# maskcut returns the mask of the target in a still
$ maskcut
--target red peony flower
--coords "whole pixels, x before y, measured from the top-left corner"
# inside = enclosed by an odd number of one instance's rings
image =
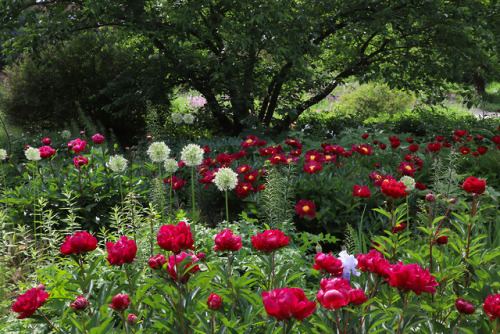
[[[111,242],[107,242],[106,245],[108,255],[107,259],[110,265],[121,265],[124,263],[129,263],[134,262],[134,258],[136,257],[137,247],[135,241],[131,239],[129,240],[127,236],[122,236],[115,244]]]
[[[217,168],[216,170],[212,171],[208,171],[203,173],[202,175],[202,179],[199,180],[200,183],[205,183],[205,189],[208,188],[214,179],[218,170]]]
[[[247,164],[242,164],[244,165],[240,165],[237,169],[236,172],[239,174],[246,173],[250,171],[251,169],[251,167]]]
[[[497,295],[489,295],[485,301],[483,305],[483,309],[486,314],[490,316],[490,321],[493,322],[498,318],[500,318],[500,294],[495,294]]]
[[[75,299],[75,300],[70,306],[75,312],[85,310],[88,306],[89,308],[89,302],[84,296],[80,296]]]
[[[352,197],[370,198],[371,197],[371,193],[370,189],[366,186],[354,185],[353,188],[353,193]]]
[[[207,303],[208,308],[211,310],[215,311],[219,310],[222,306],[223,305],[221,297],[219,295],[212,293],[211,293],[208,298]]]
[[[181,272],[185,272],[187,268],[191,266],[199,260],[197,256],[192,253],[181,252],[181,253],[170,256],[167,266],[167,269],[171,276],[172,280],[177,280],[178,276],[177,274],[178,268]],[[196,265],[191,268],[188,272],[184,274],[180,280],[185,281],[190,277],[190,274],[194,274],[201,269]],[[178,267],[181,262],[188,257],[193,261],[187,264],[186,264],[184,268],[179,268]]]
[[[368,299],[365,294],[365,292],[361,289],[352,289],[349,291],[350,303],[351,303],[355,305],[360,305],[365,303]]]
[[[394,148],[394,149],[399,147],[400,145],[400,141],[391,141],[391,147]]]
[[[271,162],[270,163],[274,165],[278,165],[280,163],[287,164],[287,158],[283,152],[278,154],[273,154],[270,158],[266,159]]]
[[[205,154],[211,153],[210,152],[210,147],[207,145],[205,145],[201,147],[203,150]]]
[[[419,147],[418,145],[414,144],[415,145],[410,145],[408,148],[409,151],[413,153],[417,151],[418,151]]]
[[[500,135],[496,135],[492,137],[493,144],[494,142],[496,145],[500,145]]]
[[[304,164],[303,170],[307,173],[312,174],[318,172],[322,170],[322,164],[312,160],[309,160],[308,163]]]
[[[486,185],[486,181],[478,179],[476,177],[470,176],[472,177],[467,178],[463,184],[462,187],[467,193],[473,193],[480,194],[484,193]]]
[[[246,140],[241,143],[241,146],[244,148],[249,148],[258,144],[259,140],[258,138],[252,135],[250,135],[246,137]]]
[[[192,238],[193,234],[190,229],[190,226],[185,223],[185,222],[180,221],[177,226],[171,225],[162,225],[157,235],[157,242],[160,247],[167,251],[171,251],[176,254],[179,254],[181,250],[194,250],[194,239]]]
[[[242,236],[238,236],[234,235],[230,229],[226,229],[226,230],[220,232],[215,238],[215,248],[214,246],[215,251],[236,251],[242,248],[241,237]]]
[[[272,252],[276,250],[289,244],[289,237],[286,237],[282,231],[275,229],[277,230],[267,230],[262,233],[258,233],[257,236],[251,236],[251,243],[257,250],[267,252]]]
[[[40,157],[43,159],[45,159],[51,156],[55,155],[56,151],[52,148],[49,146],[43,146],[39,148]]]
[[[167,263],[167,261],[164,255],[160,254],[159,254],[155,256],[156,257],[151,256],[148,262],[148,265],[153,269],[159,269],[163,267],[163,265]]]
[[[414,143],[415,140],[413,139],[415,138],[409,137],[405,139],[407,140],[406,141],[411,144]]]
[[[363,290],[351,288],[349,281],[341,277],[340,278],[328,279],[322,279],[320,283],[320,290],[318,291],[317,298],[318,302],[324,307],[331,310],[340,308],[347,305],[351,302],[356,305],[360,305],[368,300]]]
[[[392,266],[389,274],[388,281],[391,286],[412,291],[419,295],[423,292],[430,293],[435,293],[438,285],[434,277],[430,275],[428,269],[423,270],[418,264],[402,265],[401,263]]]
[[[379,147],[380,149],[385,150],[387,147],[387,145],[383,143],[379,145]]]
[[[75,153],[79,153],[85,150],[86,145],[86,141],[84,141],[78,138],[78,139],[73,140],[68,143],[68,148],[73,150]]]
[[[455,133],[454,134],[459,137],[462,137],[466,135],[467,133],[467,131],[463,130],[457,130],[453,132]]]
[[[168,178],[163,181],[166,184],[171,184],[171,186],[173,190],[177,190],[182,189],[183,186],[185,185],[186,181],[179,178],[173,175],[172,176]]]
[[[477,152],[482,155],[486,154],[488,151],[488,149],[486,147],[480,146],[477,148]]]
[[[372,148],[371,146],[364,144],[362,144],[358,146],[355,146],[353,143],[352,148],[352,150],[362,155],[373,155]]]
[[[444,245],[448,243],[449,239],[448,236],[441,236],[436,239],[436,243],[440,245]]]
[[[292,139],[286,139],[285,144],[289,145],[294,148],[301,149],[303,146],[296,137]]]
[[[257,180],[259,176],[259,171],[255,170],[254,171],[247,173],[243,176],[243,180],[247,182],[253,182]]]
[[[396,225],[391,229],[391,233],[396,233],[405,229],[407,224],[403,222],[404,223],[400,223]]]
[[[475,309],[473,305],[469,302],[468,302],[461,298],[458,298],[455,303],[455,305],[457,309],[460,313],[467,314],[469,315],[474,313],[475,311]]]
[[[460,148],[460,152],[464,155],[466,155],[470,153],[470,149],[469,148],[464,146],[465,147],[462,147]]]
[[[132,313],[127,316],[127,323],[130,325],[134,325],[138,322],[138,318],[134,313],[133,315]]]
[[[74,163],[75,167],[80,168],[80,167],[88,164],[88,159],[84,157],[80,156],[74,158]]]
[[[357,267],[362,271],[368,271],[374,274],[380,275],[382,278],[388,278],[391,265],[387,260],[383,258],[382,254],[378,250],[372,249],[369,253],[365,254],[357,254],[356,258],[358,262]]]
[[[113,310],[117,312],[121,312],[127,309],[131,302],[131,301],[128,295],[119,293],[112,298],[112,303],[108,304]]]
[[[429,143],[427,147],[427,150],[431,152],[437,152],[441,150],[442,146],[440,142],[435,142],[437,143]]]
[[[362,140],[363,139],[367,139],[369,136],[369,134],[367,133],[365,133],[361,135]]]
[[[415,188],[422,191],[428,188],[427,187],[425,184],[424,184],[417,182],[415,184]]]
[[[301,155],[302,154],[302,150],[300,149],[295,149],[297,150],[292,150],[290,151],[290,155],[297,157]]]
[[[299,214],[299,218],[303,218],[305,214],[306,215],[310,218],[312,219],[316,216],[315,205],[313,202],[307,200],[301,199],[295,206],[296,213]]]
[[[313,264],[313,268],[321,272],[322,274],[327,273],[331,274],[336,277],[342,276],[343,270],[343,265],[341,260],[334,257],[331,253],[327,254],[320,252],[315,257],[315,263]]]
[[[21,314],[16,318],[21,319],[30,318],[36,311],[39,308],[43,305],[50,295],[44,291],[37,288],[32,288],[25,293],[19,296],[16,301],[13,305],[11,309],[15,312]]]
[[[307,163],[308,162],[314,161],[320,163],[324,161],[324,155],[317,151],[318,150],[312,150],[314,151],[309,151],[305,153],[304,157]]]
[[[395,180],[390,180],[386,182],[382,182],[381,189],[382,193],[387,196],[391,197],[393,199],[399,198],[403,198],[409,194],[409,191],[406,191],[406,187],[403,182],[398,182]]]
[[[405,161],[401,162],[397,169],[400,171],[403,176],[411,176],[413,177],[415,172],[416,172],[415,164],[411,162],[408,162]]]
[[[316,308],[316,303],[313,301],[308,301],[302,289],[296,288],[285,288],[281,289],[276,289],[269,292],[262,292],[263,304],[268,315],[274,317],[279,321],[292,318],[300,321],[312,314]]]
[[[42,144],[45,145],[50,145],[51,143],[51,139],[47,137],[46,137],[42,139]]]
[[[102,144],[104,141],[104,137],[100,134],[95,134],[92,138],[95,144]]]
[[[85,252],[89,252],[95,250],[97,247],[97,239],[87,232],[83,231],[84,232],[77,232],[71,236],[66,236],[66,239],[60,247],[60,252],[65,255],[75,254],[79,254]]]
[[[436,135],[438,136],[435,136],[436,141],[441,142],[445,139],[444,138],[443,136]]]
[[[236,190],[238,197],[242,198],[246,198],[247,197],[249,192],[252,191],[254,191],[254,189],[251,183],[249,182],[245,182],[241,183],[238,183],[235,190]]]

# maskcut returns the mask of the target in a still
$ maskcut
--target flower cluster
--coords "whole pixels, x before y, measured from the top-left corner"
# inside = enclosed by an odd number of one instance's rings
[[[122,156],[120,155],[113,155],[109,160],[109,166],[112,171],[117,173],[121,173],[125,171],[128,165],[128,161]]]
[[[186,166],[191,167],[196,167],[202,164],[204,151],[199,145],[195,144],[188,144],[182,149],[181,154],[181,159],[185,164]]]

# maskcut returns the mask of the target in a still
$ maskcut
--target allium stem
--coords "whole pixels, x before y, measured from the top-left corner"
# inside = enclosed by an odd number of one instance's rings
[[[225,190],[225,204],[226,214],[226,218],[227,228],[229,228],[229,222],[228,205],[228,197],[227,190]]]
[[[192,199],[192,220],[194,223],[195,217],[195,199],[194,182],[194,167],[191,167],[191,181]]]
[[[38,310],[37,310],[40,314],[48,323],[56,332],[60,333],[60,330],[55,327],[54,325],[46,316],[39,308]]]

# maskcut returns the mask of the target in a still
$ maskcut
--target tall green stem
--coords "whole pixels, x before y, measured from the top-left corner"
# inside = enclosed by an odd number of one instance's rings
[[[225,190],[225,202],[226,216],[227,228],[229,228],[229,221],[228,204],[228,197],[227,190]]]
[[[194,182],[194,167],[191,167],[191,181],[192,199],[192,220],[194,223],[195,217],[195,199]]]

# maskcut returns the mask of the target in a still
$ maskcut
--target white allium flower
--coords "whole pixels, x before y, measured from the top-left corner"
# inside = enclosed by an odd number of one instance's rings
[[[179,167],[178,168],[178,163],[175,159],[171,158],[167,159],[166,158],[164,165],[166,172],[166,173],[171,174],[175,172]]]
[[[41,160],[41,156],[38,148],[29,147],[25,152],[25,155],[28,160],[32,161],[36,161]]]
[[[150,146],[147,151],[147,153],[152,162],[160,162],[165,161],[168,157],[170,153],[170,148],[163,142],[153,142]]]
[[[238,177],[237,175],[232,169],[223,167],[219,169],[213,181],[218,189],[221,191],[232,190],[236,188],[238,181]]]
[[[193,114],[188,113],[183,116],[183,119],[184,123],[189,124],[193,124],[195,118]]]
[[[415,189],[415,182],[414,178],[413,178],[409,176],[404,176],[400,179],[400,183],[401,182],[406,186],[406,190],[409,191]]]
[[[185,164],[186,166],[191,167],[195,167],[200,165],[203,161],[203,156],[204,152],[203,150],[199,145],[195,144],[188,144],[182,149],[181,154],[181,159]]]
[[[182,114],[180,113],[172,113],[171,115],[172,121],[176,124],[181,124],[184,120],[184,118]]]
[[[63,139],[67,139],[66,140],[71,138],[71,134],[69,130],[64,130],[61,132],[61,136]]]
[[[8,155],[7,156],[7,151],[4,149],[0,149],[0,160],[5,160],[5,159]]]
[[[355,269],[358,263],[357,259],[352,255],[350,255],[344,250],[339,253],[339,257],[338,257],[342,262],[344,270],[343,271],[342,277],[350,281],[351,272],[354,276],[359,276],[362,274]]]
[[[110,158],[109,162],[109,166],[112,171],[120,173],[125,171],[128,165],[128,162],[123,156],[119,155],[115,155]]]

